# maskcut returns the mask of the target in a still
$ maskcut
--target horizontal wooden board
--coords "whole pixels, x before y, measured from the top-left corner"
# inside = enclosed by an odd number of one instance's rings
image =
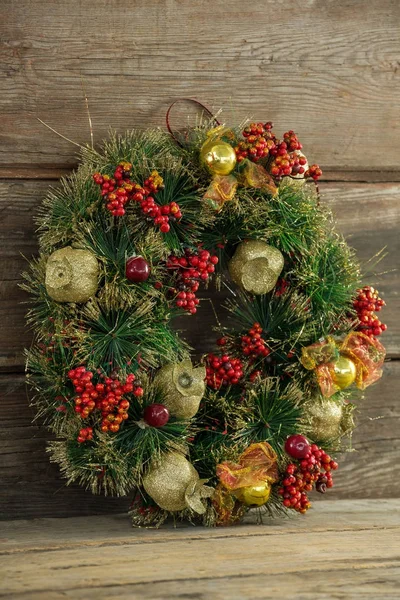
[[[245,117],[274,121],[279,132],[292,128],[299,132],[309,158],[325,167],[360,169],[397,169],[400,146],[400,88],[398,84],[400,55],[400,4],[395,0],[377,0],[368,3],[340,0],[324,2],[313,0],[297,5],[279,0],[253,0],[244,5],[242,0],[231,0],[228,4],[211,0],[186,2],[182,0],[135,0],[98,0],[95,6],[86,0],[47,3],[40,0],[3,0],[0,7],[2,36],[0,48],[2,81],[0,99],[2,118],[0,163],[4,165],[74,165],[76,147],[47,130],[37,121],[37,116],[75,143],[84,144],[90,141],[84,89],[89,100],[95,141],[103,140],[110,125],[120,132],[128,127],[144,127],[164,124],[167,107],[176,97],[197,97],[215,110],[224,107],[223,119],[230,123],[239,122]],[[175,126],[185,122],[188,109],[187,105],[175,116]]]
[[[48,516],[72,516],[126,511],[129,505],[129,498],[111,499],[96,497],[74,485],[66,487],[55,465],[50,464],[45,449],[47,440],[51,437],[44,427],[30,424],[35,414],[28,406],[28,399],[23,375],[4,376],[0,378],[0,421],[2,425],[0,437],[0,476],[2,483],[0,490],[0,509],[2,519]],[[353,436],[353,452],[343,455],[340,460],[340,469],[335,475],[335,487],[322,498],[319,494],[313,494],[313,501],[353,498],[380,498],[400,496],[400,465],[398,458],[400,447],[400,434],[398,428],[400,413],[396,392],[400,384],[400,362],[386,363],[383,379],[367,391],[365,399],[359,404],[358,426]]]
[[[380,277],[370,274],[368,283],[377,284],[388,305],[382,313],[382,320],[388,324],[388,330],[383,337],[389,356],[400,357],[400,327],[398,316],[400,309],[400,299],[398,293],[399,273],[396,269],[400,252],[400,237],[398,233],[400,222],[400,185],[395,183],[364,184],[358,183],[321,183],[322,199],[331,206],[337,219],[339,229],[348,237],[350,242],[357,250],[361,260],[366,261],[386,246],[388,255],[375,270],[387,272]],[[18,287],[21,271],[26,268],[26,260],[38,251],[34,233],[33,214],[49,186],[56,182],[33,180],[0,180],[0,283],[0,316],[2,323],[0,338],[0,369],[4,371],[17,371],[23,368],[23,348],[30,343],[31,336],[24,323],[24,316],[27,307],[23,304],[28,298]],[[197,318],[185,317],[180,320],[179,326],[186,330],[188,338],[199,354],[209,350],[214,336],[211,330],[217,324],[208,299],[202,303],[202,328],[198,327]],[[219,308],[221,296],[212,291],[202,294],[202,297],[211,299],[219,317],[223,319],[223,310]]]
[[[225,599],[244,600],[279,598],[283,600],[304,599],[312,600],[345,599],[369,600],[398,598],[400,571],[397,542],[400,531],[399,520],[399,501],[385,500],[380,502],[366,501],[345,501],[331,503],[302,518],[275,521],[273,526],[254,526],[254,517],[245,525],[223,529],[189,528],[129,531],[127,519],[119,517],[95,517],[63,520],[43,519],[28,522],[9,522],[1,525],[3,583],[0,597],[31,600],[76,598],[95,599],[111,598],[141,600]]]

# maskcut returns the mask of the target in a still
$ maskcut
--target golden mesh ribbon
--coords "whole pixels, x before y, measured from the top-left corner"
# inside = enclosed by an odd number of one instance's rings
[[[245,166],[241,171],[241,175],[238,182],[243,186],[252,188],[261,189],[269,192],[272,196],[276,195],[278,190],[272,178],[261,164],[257,164],[247,159],[241,164]]]
[[[238,463],[227,461],[217,465],[216,472],[221,484],[229,491],[233,491],[243,487],[253,486],[266,481],[273,483],[278,480],[277,457],[275,452],[267,442],[253,443],[246,449],[240,457]]]
[[[238,185],[237,178],[233,175],[221,176],[223,175],[215,175],[212,179],[210,184],[203,198],[209,201],[213,208],[220,210],[225,202],[234,199]]]
[[[382,377],[382,368],[386,353],[384,346],[376,338],[371,338],[360,332],[351,332],[341,341],[337,341],[329,336],[324,340],[311,345],[302,349],[302,354],[300,361],[306,369],[315,371],[317,380],[323,396],[330,397],[341,389],[335,384],[333,375],[335,362],[340,355],[347,357],[354,362],[356,372],[355,385],[360,389],[364,389]]]

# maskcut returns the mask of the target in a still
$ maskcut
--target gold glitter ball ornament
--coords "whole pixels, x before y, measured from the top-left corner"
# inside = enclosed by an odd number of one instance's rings
[[[205,391],[205,378],[206,374],[204,366],[194,368],[190,360],[186,360],[179,363],[171,363],[164,366],[157,372],[154,379],[154,383],[156,387],[161,393],[163,397],[163,403],[168,409],[171,415],[179,419],[190,419],[197,413],[200,403]]]
[[[345,417],[342,404],[334,400],[328,399],[313,399],[304,405],[305,424],[307,428],[307,434],[313,439],[320,441],[324,441],[336,439],[342,435],[346,429]]]
[[[203,514],[206,510],[205,504],[201,500],[212,496],[214,492],[213,488],[204,485],[206,480],[201,480],[198,473],[191,463],[180,452],[168,452],[161,456],[161,458],[152,462],[148,471],[143,479],[143,485],[145,490],[154,501],[163,509],[172,512],[180,511],[189,508],[199,514]]]
[[[48,259],[46,265],[45,284],[47,292],[52,299],[58,302],[68,302],[81,303],[86,302],[96,293],[98,285],[98,276],[99,272],[98,263],[95,257],[90,251],[82,249],[75,249],[68,246],[52,253]]]
[[[258,295],[267,293],[273,289],[282,270],[284,265],[284,259],[282,253],[277,249],[259,240],[250,240],[239,244],[234,255],[230,261],[228,267],[231,278],[239,287],[248,292]]]
[[[271,486],[269,482],[265,481],[266,482],[260,482],[254,485],[247,486],[239,489],[235,490],[234,495],[237,499],[245,505],[249,507],[253,507],[260,506],[264,505],[269,499],[271,491]]]
[[[341,354],[338,359],[334,363],[332,374],[332,378],[334,382],[339,388],[341,390],[345,389],[351,385],[355,381],[356,375],[356,367],[353,361],[349,358]]]
[[[236,164],[236,154],[234,149],[230,144],[212,136],[202,145],[200,152],[200,160],[203,165],[207,167],[210,172],[214,175],[228,176],[232,172]]]

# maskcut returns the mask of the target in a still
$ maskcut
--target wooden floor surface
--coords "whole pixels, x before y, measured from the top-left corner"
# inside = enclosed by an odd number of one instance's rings
[[[256,525],[254,515],[244,525],[223,529],[194,528],[189,526],[167,527],[157,530],[132,530],[126,516],[119,515],[3,522],[0,528],[0,573],[3,577],[0,598],[43,600],[80,599],[223,600],[241,600],[278,598],[282,600],[367,599],[391,600],[400,597],[400,500],[348,500],[318,504],[304,517],[275,520]]]

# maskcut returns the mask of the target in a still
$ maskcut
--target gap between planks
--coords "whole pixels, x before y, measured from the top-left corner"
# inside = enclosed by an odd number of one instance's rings
[[[365,183],[393,183],[400,182],[400,171],[386,170],[369,170],[371,169],[350,170],[332,169],[326,166],[323,170],[323,175],[320,182],[342,182]],[[14,179],[25,180],[58,180],[62,177],[67,176],[72,170],[78,166],[78,162],[75,166],[53,167],[51,165],[35,166],[22,164],[17,166],[8,165],[0,166],[0,180]]]

